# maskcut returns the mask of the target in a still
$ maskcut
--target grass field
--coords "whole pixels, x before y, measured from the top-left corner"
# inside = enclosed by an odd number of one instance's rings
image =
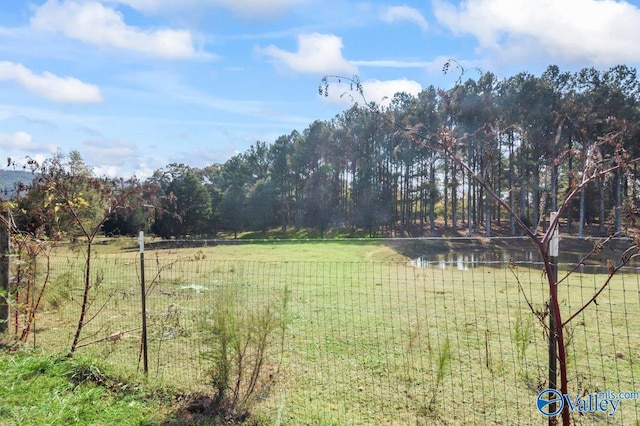
[[[506,264],[490,264],[470,269],[438,264],[416,269],[399,251],[380,242],[278,242],[159,250],[147,249],[145,254],[149,335],[149,382],[191,391],[207,391],[211,364],[204,356],[212,342],[206,324],[213,306],[228,288],[239,296],[238,310],[252,313],[271,306],[285,321],[286,328],[273,332],[265,379],[250,417],[254,423],[303,425],[456,424],[546,424],[548,420],[536,411],[535,398],[546,387],[547,353],[545,330],[531,312],[527,300],[542,314],[546,297],[545,279],[539,268],[522,266],[511,269]],[[594,304],[569,324],[570,388],[573,393],[638,390],[640,343],[640,287],[637,274],[620,274]],[[115,371],[141,377],[139,262],[135,240],[124,240],[98,246],[93,270],[100,283],[85,332],[79,354],[98,358]],[[77,317],[83,259],[66,251],[52,258],[53,281],[31,343],[49,352],[63,353],[69,346]],[[585,272],[573,275],[560,289],[564,316],[578,309],[607,277]],[[578,424],[638,424],[638,401],[623,401],[613,419],[599,413],[576,417]]]

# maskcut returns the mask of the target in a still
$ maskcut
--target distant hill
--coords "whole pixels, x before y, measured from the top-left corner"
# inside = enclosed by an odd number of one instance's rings
[[[10,198],[14,193],[18,184],[21,182],[26,184],[31,182],[34,176],[31,172],[20,170],[21,171],[13,170],[0,170],[0,199]]]

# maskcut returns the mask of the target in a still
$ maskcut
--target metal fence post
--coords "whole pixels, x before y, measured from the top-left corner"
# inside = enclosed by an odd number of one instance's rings
[[[10,219],[8,211],[3,213],[4,217],[0,226],[0,333],[4,333],[8,329],[9,321],[9,302],[10,292],[9,269],[9,247],[10,231],[9,227]]]
[[[147,333],[146,308],[146,300],[145,277],[144,250],[144,232],[140,231],[139,235],[141,279],[141,300],[142,330],[142,335],[141,340],[143,360],[143,370],[145,375],[148,375],[148,356]]]
[[[557,390],[557,326],[553,310],[551,308],[551,298],[549,301],[550,310],[549,319],[549,344],[548,351],[549,375],[548,377],[549,383],[548,389]],[[549,253],[553,275],[553,279],[554,285],[557,285],[558,279],[558,263],[559,241],[559,227],[557,221],[549,245]],[[557,212],[551,212],[550,219],[550,224],[556,220]],[[556,419],[549,416],[549,426],[557,424]],[[550,405],[549,412],[555,412],[556,408],[555,402]]]

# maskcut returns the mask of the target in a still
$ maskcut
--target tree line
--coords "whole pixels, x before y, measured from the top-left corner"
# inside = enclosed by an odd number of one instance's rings
[[[353,106],[329,120],[316,120],[305,129],[278,137],[273,143],[258,141],[247,150],[222,163],[198,168],[183,164],[169,164],[142,182],[134,178],[110,180],[94,177],[78,152],[56,155],[43,165],[30,163],[37,176],[48,173],[50,178],[17,192],[16,219],[23,229],[48,233],[72,233],[71,224],[75,222],[55,213],[55,203],[89,203],[90,193],[106,186],[115,194],[127,194],[128,201],[109,211],[101,229],[108,235],[135,235],[141,229],[165,238],[210,237],[223,232],[236,236],[243,232],[265,233],[276,228],[285,233],[303,229],[323,238],[328,232],[374,236],[481,235],[516,235],[522,232],[502,207],[491,199],[482,184],[434,146],[445,138],[455,141],[452,151],[518,214],[521,220],[535,230],[556,207],[559,199],[574,187],[578,175],[583,169],[623,154],[615,146],[624,146],[624,155],[638,156],[639,92],[640,88],[635,69],[621,65],[603,71],[588,67],[577,72],[563,72],[554,65],[538,76],[524,72],[502,80],[487,72],[460,82],[448,90],[429,86],[416,96],[398,92],[386,105],[366,102],[366,92]],[[583,189],[563,218],[563,226],[580,236],[588,229],[601,233],[620,231],[633,220],[638,189],[638,174],[634,164],[633,169],[602,178]],[[52,184],[65,179],[79,186],[68,200],[52,200]],[[594,141],[616,137],[621,144],[601,144],[587,151]]]

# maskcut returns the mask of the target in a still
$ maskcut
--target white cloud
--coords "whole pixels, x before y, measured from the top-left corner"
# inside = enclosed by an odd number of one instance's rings
[[[33,137],[28,133],[21,131],[10,134],[0,133],[0,147],[6,150],[19,149],[27,151],[37,150],[42,148],[42,146],[34,141]]]
[[[73,77],[60,77],[46,71],[40,75],[36,75],[29,69],[22,65],[6,61],[0,62],[0,81],[12,80],[16,82],[32,93],[58,103],[97,103],[102,102],[102,98],[100,90],[97,86],[85,83]]]
[[[369,80],[362,82],[362,92],[364,99],[349,83],[343,82],[330,84],[327,97],[322,96],[323,99],[330,103],[340,107],[347,107],[355,103],[374,102],[379,105],[384,106],[388,106],[396,93],[402,92],[416,96],[423,90],[421,84],[415,81],[406,79],[397,79],[395,80]]]
[[[57,146],[50,144],[38,143],[31,134],[23,131],[19,131],[12,133],[4,133],[0,132],[0,148],[2,151],[2,161],[6,161],[7,157],[19,164],[23,164],[25,157],[29,157],[40,163],[57,151]],[[5,162],[3,166],[7,164]]]
[[[432,65],[432,61],[415,61],[393,60],[355,60],[350,62],[354,65],[358,66],[371,67],[398,68],[426,68]]]
[[[83,152],[87,154],[87,156],[91,156],[104,162],[111,162],[114,164],[124,161],[137,158],[138,154],[134,145],[128,141],[124,140],[89,140],[84,142],[83,147]]]
[[[176,5],[175,0],[106,0],[106,2],[113,3],[125,4],[134,9],[145,12],[156,12],[167,8]],[[187,4],[193,3],[193,1],[186,0],[182,0],[180,3],[184,5]]]
[[[159,13],[189,9],[200,9],[218,6],[223,7],[242,17],[249,18],[265,18],[278,16],[295,6],[302,4],[309,0],[306,0],[206,0],[106,0],[112,2],[126,4],[133,8],[144,12]]]
[[[191,32],[184,30],[159,29],[150,31],[127,25],[119,12],[96,1],[83,1],[65,0],[61,3],[56,0],[48,0],[45,4],[37,9],[30,22],[34,29],[51,32],[59,32],[70,38],[76,39],[88,44],[140,52],[160,58],[171,59],[182,59],[191,58],[196,55],[193,44]]]
[[[95,176],[103,177],[105,176],[113,178],[117,177],[121,177],[121,167],[117,166],[109,165],[102,166],[93,166],[92,171]]]
[[[272,45],[262,49],[258,49],[258,53],[271,57],[275,61],[295,71],[316,74],[346,74],[351,75],[357,73],[357,67],[347,61],[342,55],[342,50],[343,46],[341,38],[334,35],[328,34],[313,33],[298,35],[298,48],[297,52],[289,52]]]
[[[471,34],[478,39],[480,50],[488,49],[504,57],[527,56],[540,54],[561,60],[580,61],[600,65],[607,65],[640,60],[640,44],[636,43],[640,36],[640,9],[626,1],[603,0],[538,0],[465,0],[457,7],[442,0],[434,0],[434,13],[438,20],[457,34]]]
[[[131,142],[124,140],[88,140],[83,143],[82,152],[89,164],[100,164],[100,166],[95,166],[93,172],[99,176],[116,176],[121,171],[123,166],[132,165],[137,165],[139,159],[139,155],[135,146]]]
[[[228,8],[240,16],[251,18],[261,18],[277,16],[285,12],[286,10],[298,5],[306,2],[306,0],[272,0],[268,1],[262,0],[214,0],[215,3]]]
[[[419,26],[424,31],[428,30],[429,26],[425,18],[417,9],[404,5],[402,6],[398,6],[390,7],[383,11],[380,16],[382,20],[388,23],[392,23],[406,21],[411,22]]]

